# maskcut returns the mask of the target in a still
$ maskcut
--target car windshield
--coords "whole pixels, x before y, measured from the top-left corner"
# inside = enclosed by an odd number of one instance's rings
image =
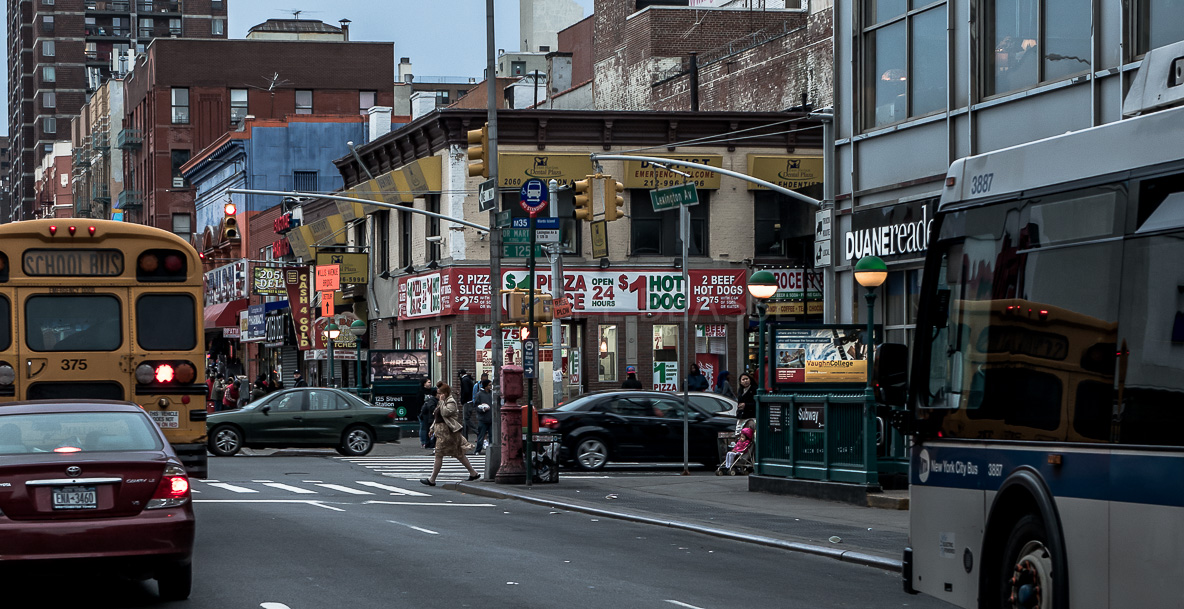
[[[593,395],[587,395],[579,397],[556,408],[557,411],[574,411],[583,409],[586,405],[597,397],[594,393]]]
[[[17,414],[0,416],[0,455],[11,454],[53,452],[67,453],[80,452],[158,450],[162,448],[159,437],[148,418],[137,412],[62,412],[55,413]]]

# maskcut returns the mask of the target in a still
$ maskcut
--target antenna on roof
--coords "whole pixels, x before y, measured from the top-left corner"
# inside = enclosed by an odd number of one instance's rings
[[[275,9],[284,12],[292,13],[294,19],[299,20],[302,13],[316,13],[321,11],[312,11],[301,9]]]

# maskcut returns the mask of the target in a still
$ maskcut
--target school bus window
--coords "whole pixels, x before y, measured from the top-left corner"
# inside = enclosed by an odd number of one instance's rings
[[[7,350],[11,345],[11,321],[12,317],[11,310],[11,304],[8,297],[0,296],[0,350]]]
[[[136,312],[137,340],[141,348],[148,350],[172,351],[193,349],[196,345],[197,335],[195,324],[196,315],[194,298],[187,294],[151,294],[140,296],[136,303]]]
[[[111,351],[119,348],[122,343],[121,309],[119,301],[114,296],[100,295],[83,296],[30,296],[25,303],[26,342],[29,348],[35,351]]]

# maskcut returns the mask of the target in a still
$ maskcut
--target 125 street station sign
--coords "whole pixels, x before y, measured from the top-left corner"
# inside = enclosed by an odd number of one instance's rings
[[[682,275],[679,271],[628,269],[624,270],[578,269],[564,269],[564,294],[571,302],[574,314],[682,313],[687,308]],[[487,314],[490,310],[490,294],[487,275],[474,269],[453,269],[402,279],[399,286],[400,318],[407,319],[456,314]],[[690,310],[692,314],[723,315],[743,314],[747,308],[744,270],[718,270],[693,270],[689,272],[691,292]],[[499,289],[527,289],[530,284],[527,269],[503,270]],[[550,294],[551,290],[551,273],[536,271],[534,290]]]

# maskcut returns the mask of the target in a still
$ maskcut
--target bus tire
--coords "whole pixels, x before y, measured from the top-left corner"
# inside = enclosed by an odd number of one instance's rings
[[[1007,608],[1032,607],[1038,609],[1052,609],[1054,605],[1054,590],[1057,574],[1053,567],[1055,561],[1044,522],[1038,515],[1026,514],[1016,521],[1003,547],[1002,560],[999,565],[998,592],[1001,607]]]
[[[243,444],[242,433],[238,428],[231,425],[223,425],[216,428],[210,433],[208,441],[208,447],[210,451],[217,456],[228,457],[235,455],[241,449]]]
[[[363,426],[356,425],[345,430],[342,437],[341,443],[338,448],[338,452],[345,456],[363,456],[369,453],[373,449],[374,443],[374,435],[369,429]]]

